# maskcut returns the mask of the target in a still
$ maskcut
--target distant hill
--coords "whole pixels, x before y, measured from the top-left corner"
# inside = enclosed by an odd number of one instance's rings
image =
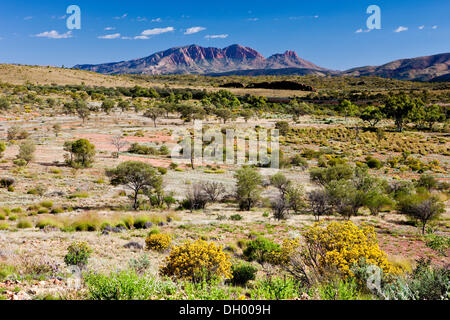
[[[429,81],[431,82],[450,82],[450,73],[447,73],[447,74],[437,77],[434,78]]]
[[[446,53],[409,59],[403,59],[390,62],[381,66],[370,66],[355,68],[345,71],[336,71],[323,68],[301,58],[293,51],[287,51],[281,54],[274,54],[267,59],[254,49],[236,44],[222,49],[211,47],[207,48],[195,45],[173,48],[153,54],[147,57],[133,60],[93,65],[77,65],[73,68],[110,75],[119,74],[134,74],[157,75],[182,74],[196,74],[212,76],[223,76],[238,75],[243,76],[282,75],[353,76],[351,77],[372,76],[404,80],[429,81],[433,79],[437,81],[445,81],[438,78],[449,73],[450,53]]]
[[[428,81],[447,74],[450,72],[449,68],[450,64],[450,53],[445,53],[434,55],[415,58],[398,60],[379,66],[370,66],[351,69],[343,72],[339,75],[352,76],[377,76],[385,78],[391,78],[399,80],[407,80]]]
[[[220,73],[239,70],[270,69],[300,68],[323,71],[327,70],[301,58],[294,51],[287,51],[282,54],[275,54],[267,59],[255,50],[250,48],[235,44],[222,49],[209,47],[207,48],[195,45],[173,48],[153,54],[144,58],[127,61],[94,65],[77,65],[73,68],[107,74],[142,74],[153,75],[176,74],[199,74]]]

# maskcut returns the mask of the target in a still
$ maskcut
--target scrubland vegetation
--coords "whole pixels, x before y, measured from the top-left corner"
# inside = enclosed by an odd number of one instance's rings
[[[140,81],[141,86],[115,87],[97,87],[81,85],[0,84],[0,299],[279,299],[370,300],[374,299],[437,300],[450,298],[449,239],[449,122],[450,85],[406,82],[373,78],[264,77],[251,79],[242,77],[214,78],[191,76],[128,76]],[[170,152],[178,142],[172,135],[179,128],[192,129],[193,120],[203,120],[206,127],[225,134],[227,129],[256,130],[277,128],[281,134],[280,170],[275,171],[260,163],[246,166],[216,163],[175,162]],[[277,101],[270,96],[253,96],[251,88],[240,94],[219,87],[232,82],[276,81],[297,81],[316,90]]]

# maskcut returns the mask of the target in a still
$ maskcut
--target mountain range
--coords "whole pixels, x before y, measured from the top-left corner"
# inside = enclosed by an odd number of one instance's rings
[[[381,66],[370,66],[355,68],[345,71],[339,71],[323,68],[301,58],[293,51],[287,51],[281,54],[275,54],[267,58],[263,56],[254,49],[236,44],[222,49],[210,47],[204,47],[193,45],[178,47],[155,53],[147,57],[133,60],[93,65],[77,65],[73,68],[105,74],[138,74],[155,75],[178,74],[199,74],[215,76],[230,75],[288,75],[351,76],[376,76],[404,80],[412,80],[427,81],[444,76],[449,73],[450,59],[450,53],[394,61]]]

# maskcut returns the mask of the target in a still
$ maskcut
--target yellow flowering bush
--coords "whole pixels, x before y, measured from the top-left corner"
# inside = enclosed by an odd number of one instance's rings
[[[188,280],[195,282],[199,282],[204,280],[209,281],[216,278],[222,278],[231,279],[231,264],[229,255],[224,252],[221,247],[217,246],[213,243],[209,243],[202,240],[192,242],[189,241],[182,245],[174,247],[168,257],[166,258],[165,265],[160,267],[160,275],[167,276],[174,278]]]
[[[386,274],[399,273],[402,271],[388,262],[386,254],[379,247],[373,227],[367,226],[358,227],[349,221],[344,223],[334,222],[324,227],[319,223],[308,230],[304,235],[305,241],[308,248],[309,257],[320,271],[323,272],[329,269],[337,269],[345,276],[353,276],[351,269],[354,265],[359,263],[363,258],[367,264],[379,266]]]
[[[300,243],[299,239],[285,239],[280,250],[270,252],[269,255],[268,261],[273,264],[278,265],[285,265],[289,263],[294,252],[300,247]]]
[[[170,247],[171,243],[172,240],[170,236],[166,234],[151,234],[146,240],[146,245],[147,249],[162,252],[166,250]]]

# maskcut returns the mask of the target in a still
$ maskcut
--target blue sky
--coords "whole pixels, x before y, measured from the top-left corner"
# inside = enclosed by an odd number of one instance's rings
[[[15,0],[11,1],[2,0],[0,4],[0,63],[14,63],[38,65],[72,66],[76,64],[112,62],[140,58],[171,47],[195,44],[222,48],[236,43],[253,48],[265,56],[294,49],[301,57],[324,67],[342,70],[359,66],[382,64],[396,59],[450,52],[450,1],[423,0],[355,1],[298,0],[294,1],[234,1],[194,1],[134,1],[87,1],[83,0],[63,1],[42,0],[38,1]],[[81,30],[68,30],[66,26],[66,8],[73,3],[81,8]],[[369,5],[378,5],[381,9],[382,29],[367,32],[366,21],[369,16],[366,11]]]

